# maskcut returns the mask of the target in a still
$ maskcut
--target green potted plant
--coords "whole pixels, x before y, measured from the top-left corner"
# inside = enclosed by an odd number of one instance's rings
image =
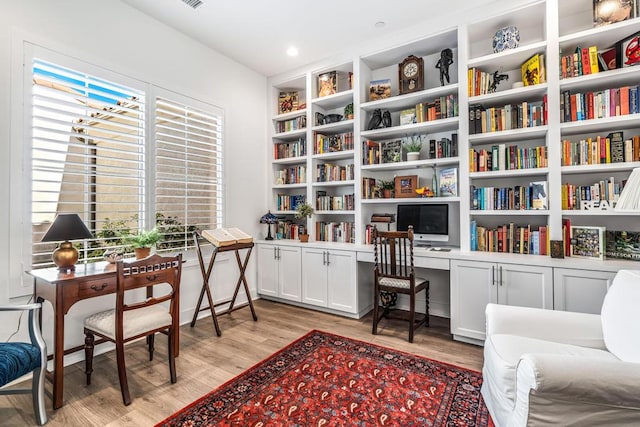
[[[346,118],[347,119],[352,119],[354,118],[353,107],[353,103],[348,103],[344,108],[344,115]]]
[[[300,219],[306,219],[311,217],[314,212],[314,208],[310,204],[306,203],[301,203],[296,208],[295,218]],[[303,227],[303,232],[299,236],[300,242],[308,242],[309,236],[307,232],[306,223]]]
[[[391,198],[392,196],[392,190],[393,192],[395,186],[395,182],[392,180],[389,181],[385,180],[380,180],[379,183],[378,187],[382,190],[382,194],[383,198]]]
[[[403,148],[407,153],[407,160],[410,161],[419,160],[420,154],[422,147],[422,140],[417,136],[408,138],[403,144]]]
[[[135,234],[130,235],[125,238],[126,243],[134,248],[136,259],[140,259],[148,257],[152,248],[156,245],[161,238],[161,233],[155,228],[147,232],[143,230]]]

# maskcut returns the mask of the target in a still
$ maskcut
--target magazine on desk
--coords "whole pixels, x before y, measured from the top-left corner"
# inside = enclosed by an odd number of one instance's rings
[[[217,247],[229,246],[238,243],[249,243],[253,242],[252,236],[237,228],[218,228],[213,230],[203,230],[201,233],[202,237]]]

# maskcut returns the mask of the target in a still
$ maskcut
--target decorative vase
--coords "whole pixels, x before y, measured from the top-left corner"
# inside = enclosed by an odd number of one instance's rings
[[[420,152],[408,152],[407,155],[407,160],[410,161],[415,161],[420,159]]]
[[[391,198],[391,189],[383,189],[383,197],[386,198]]]
[[[309,239],[309,234],[300,234],[299,237],[300,242],[307,243]]]
[[[496,32],[493,38],[493,49],[494,53],[498,53],[508,49],[513,49],[518,47],[520,38],[519,34],[519,30],[514,26],[508,26],[501,29]]]
[[[150,247],[143,247],[141,248],[134,248],[135,256],[136,259],[142,259],[146,258],[150,255],[151,249]]]

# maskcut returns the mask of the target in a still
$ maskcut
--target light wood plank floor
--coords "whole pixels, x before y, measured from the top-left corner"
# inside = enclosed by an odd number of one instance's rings
[[[114,351],[95,358],[92,386],[85,386],[84,361],[65,368],[64,406],[55,412],[51,408],[51,400],[47,399],[49,426],[151,426],[254,365],[286,345],[313,329],[317,329],[420,355],[480,371],[482,364],[482,348],[451,340],[448,319],[431,317],[431,328],[418,328],[413,345],[407,342],[408,328],[406,322],[383,320],[377,336],[371,334],[371,315],[358,320],[350,319],[264,300],[255,300],[259,321],[253,322],[248,308],[220,317],[222,337],[216,337],[210,317],[198,320],[196,327],[182,326],[180,357],[176,359],[178,379],[176,384],[171,385],[166,358],[166,336],[157,335],[154,362],[149,362],[143,340],[126,346],[126,357],[129,386],[133,401],[128,408],[122,404]],[[30,395],[0,396],[0,425],[35,425]],[[47,384],[47,392],[51,391],[51,384]]]

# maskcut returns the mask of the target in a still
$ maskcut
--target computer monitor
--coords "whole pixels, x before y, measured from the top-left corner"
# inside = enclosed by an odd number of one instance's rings
[[[429,246],[431,242],[449,242],[449,233],[448,226],[449,220],[448,216],[449,204],[437,204],[425,203],[423,204],[400,204],[397,208],[397,231],[406,231],[410,225],[413,226],[414,234],[414,244],[422,246]]]

